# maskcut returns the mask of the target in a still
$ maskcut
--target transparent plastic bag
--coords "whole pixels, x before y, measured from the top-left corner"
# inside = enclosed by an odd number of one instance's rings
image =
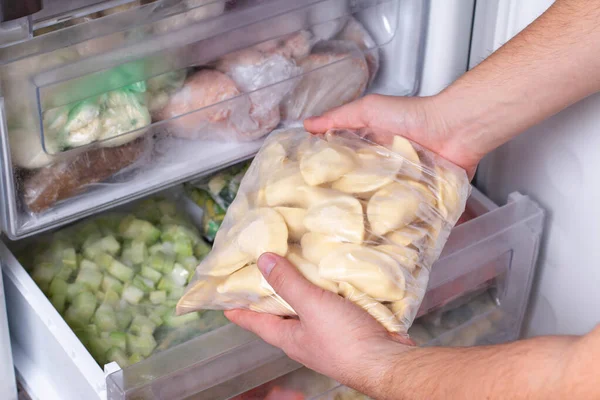
[[[273,291],[256,266],[257,259],[263,252],[272,252],[288,258],[308,280],[321,287],[346,297],[366,310],[390,331],[407,333],[425,293],[432,264],[438,257],[450,231],[464,210],[470,187],[466,173],[440,157],[398,136],[385,145],[374,144],[365,131],[361,135],[348,131],[331,131],[323,136],[313,136],[301,129],[291,129],[274,133],[268,138],[248,170],[217,234],[212,252],[197,268],[194,279],[176,307],[179,314],[201,309],[247,308],[256,311],[288,316],[295,315],[294,310]]]
[[[366,89],[369,81],[369,67],[364,55],[355,43],[349,41],[334,40],[320,42],[315,45],[311,54],[299,61],[298,65],[304,74],[295,88],[282,103],[282,118],[287,121],[299,121],[312,116],[319,115],[331,109],[353,101],[362,95]]]

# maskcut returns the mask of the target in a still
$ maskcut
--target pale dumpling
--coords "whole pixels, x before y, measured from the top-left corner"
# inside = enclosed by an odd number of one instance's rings
[[[322,233],[309,232],[304,235],[301,240],[302,254],[304,258],[316,265],[319,265],[320,261],[329,254],[336,250],[336,249],[344,243],[338,238],[321,234]]]
[[[309,148],[305,150],[300,159],[300,171],[305,181],[310,185],[315,186],[334,181],[338,179],[353,169],[355,165],[352,154],[349,150],[337,145],[329,143],[321,139],[314,138]]]
[[[358,200],[351,196],[342,195],[334,199],[319,204],[308,209],[308,211],[304,220],[304,224],[309,231],[320,233],[338,238],[342,240],[354,243],[360,243],[364,240],[365,231],[362,204]]]
[[[439,167],[434,168],[437,176],[436,180],[438,189],[438,198],[439,210],[442,216],[453,223],[459,219],[461,211],[460,208],[460,188],[464,185],[461,185],[456,174],[448,173],[446,169]]]
[[[420,159],[415,149],[408,140],[400,136],[394,136],[391,148],[393,152],[399,154],[415,166],[420,167]]]
[[[388,242],[395,245],[404,247],[418,242],[422,240],[428,233],[427,228],[423,227],[411,226],[407,226],[402,229],[388,233],[389,234],[384,235]]]
[[[290,316],[297,315],[291,306],[283,299],[279,295],[275,294],[274,295],[266,296],[261,298],[257,301],[249,304],[248,308],[252,311],[284,316],[285,315]]]
[[[292,246],[286,258],[295,265],[305,278],[314,284],[326,290],[337,293],[338,289],[338,284],[330,280],[324,278],[319,275],[319,271],[317,266],[303,258],[301,249],[296,246]]]
[[[413,248],[393,245],[384,244],[375,247],[376,250],[383,252],[395,259],[399,264],[410,272],[414,271],[416,267],[419,260],[419,255],[418,251]]]
[[[356,157],[358,161],[358,166],[353,170],[347,173],[332,184],[332,188],[347,193],[365,193],[374,191],[392,182],[395,178],[403,163],[403,159],[399,157],[395,157],[386,149],[373,146],[360,149],[356,151]]]
[[[234,240],[241,252],[245,253],[251,256],[256,260],[265,252],[271,252],[282,256],[286,255],[288,248],[288,231],[287,226],[282,216],[275,210],[268,208],[259,208],[249,212],[227,235]]]
[[[305,195],[299,191],[303,187],[307,185],[300,173],[298,163],[294,162],[290,162],[280,169],[273,172],[269,178],[264,189],[265,201],[269,207],[282,206],[303,207],[305,204]]]
[[[233,273],[221,284],[217,288],[217,292],[224,294],[228,294],[261,297],[270,295],[274,293],[274,291],[261,273],[256,264],[251,264]]]
[[[294,241],[300,241],[302,237],[307,231],[307,230],[304,224],[304,219],[306,216],[307,211],[301,208],[285,207],[275,207],[274,209],[282,216],[285,221],[288,228],[289,238]]]
[[[406,280],[404,275],[393,258],[384,253],[368,247],[352,244],[344,244],[335,251],[324,257],[319,264],[319,272],[322,277],[340,282],[344,281],[377,300],[382,301],[397,301],[404,297],[406,284]]]
[[[241,251],[237,245],[227,245],[225,246],[216,246],[203,261],[203,270],[205,274],[213,276],[226,276],[242,268],[253,260],[252,256],[246,253]],[[217,237],[216,244],[220,242],[218,235]]]
[[[396,332],[400,330],[400,324],[392,312],[386,307],[366,294],[359,291],[351,285],[345,282],[341,282],[339,286],[339,294],[361,307],[385,327],[389,332]]]
[[[420,196],[413,192],[409,186],[402,183],[393,183],[377,191],[371,198],[368,203],[367,210],[367,216],[372,232],[377,235],[384,235],[389,232],[402,228],[413,221],[416,217],[420,202]]]

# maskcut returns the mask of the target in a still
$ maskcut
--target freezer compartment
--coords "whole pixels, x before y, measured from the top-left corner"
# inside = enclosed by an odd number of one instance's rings
[[[156,354],[145,360],[122,369],[118,365],[109,364],[105,367],[107,378],[100,367],[19,262],[14,257],[5,245],[0,245],[7,296],[7,304],[15,362],[19,374],[33,394],[56,393],[58,399],[106,398],[107,388],[112,399],[134,398],[139,394],[146,398],[163,398],[176,399],[196,395],[205,398],[227,398],[244,392],[298,368],[297,364],[286,358],[282,352],[268,345],[231,324]],[[476,289],[493,287],[500,288],[503,310],[514,319],[513,325],[518,333],[528,294],[531,273],[534,266],[543,213],[538,206],[526,197],[515,194],[508,205],[498,208],[475,189],[468,205],[475,218],[455,228],[440,261],[434,265],[429,289],[444,288],[451,299]],[[484,269],[491,261],[508,262],[508,269],[492,278],[491,286],[482,286],[481,278],[471,281],[467,278]],[[435,302],[427,295],[424,307],[431,309],[447,304],[447,300],[438,295]],[[66,387],[58,386],[67,379],[73,383]],[[451,284],[458,281],[461,285]]]
[[[242,2],[227,11],[223,2],[199,1],[193,10],[159,1],[51,32],[0,50],[3,103],[2,114],[2,186],[5,200],[2,214],[4,230],[13,240],[71,222],[90,214],[145,195],[254,154],[261,144],[261,138],[277,127],[288,125],[359,97],[368,88],[404,96],[416,92],[427,4],[419,1],[330,0],[312,1],[275,0]],[[132,25],[121,26],[128,16]]]

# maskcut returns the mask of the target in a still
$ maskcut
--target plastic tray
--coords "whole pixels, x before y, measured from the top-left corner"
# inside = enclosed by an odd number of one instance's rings
[[[428,3],[417,0],[302,0],[243,1],[235,8],[225,10],[223,1],[215,1],[189,10],[183,9],[180,1],[170,8],[167,2],[157,2],[52,32],[0,49],[0,76],[3,80],[3,101],[0,105],[0,156],[2,163],[2,229],[10,238],[17,239],[65,224],[124,202],[141,197],[250,156],[258,150],[262,140],[246,141],[216,140],[211,136],[194,141],[172,137],[174,124],[194,121],[198,116],[225,113],[252,104],[251,99],[289,89],[303,80],[332,75],[339,76],[339,67],[359,57],[377,52],[381,60],[379,72],[372,86],[375,91],[400,95],[414,94],[418,87]],[[321,33],[346,20],[350,15],[361,21],[372,37],[373,45],[361,50],[356,46],[347,49],[348,56],[312,69],[295,70],[287,80],[272,82],[218,103],[126,132],[128,128],[115,139],[56,145],[52,122],[71,114],[75,105],[104,104],[104,94],[126,93],[141,97],[139,83],[166,73],[209,65],[225,54],[305,30]],[[23,199],[23,192],[30,175],[35,175],[51,154],[53,163],[78,157],[92,157],[93,152],[114,149],[105,146],[132,141],[136,137],[144,138],[144,145],[135,145],[137,153],[119,158],[131,158],[132,162],[118,169],[109,178],[94,169],[87,175],[102,175],[102,182],[89,185],[49,208],[32,212]],[[194,20],[195,11],[206,16],[201,20]],[[128,119],[134,126],[140,115]],[[215,6],[225,13],[217,15]],[[26,149],[26,157],[19,152]]]
[[[233,325],[229,325],[180,345],[122,370],[112,364],[108,366],[107,377],[6,246],[0,243],[0,257],[3,264],[8,312],[15,366],[32,394],[50,399],[105,399],[129,399],[144,394],[143,398],[155,398],[182,399],[194,395],[204,399],[223,399],[239,394],[299,368],[298,364],[290,360],[279,350],[268,345]],[[429,293],[423,306],[429,310],[441,306],[453,299],[480,287],[491,279],[499,290],[503,310],[514,319],[508,336],[516,338],[520,329],[533,273],[543,221],[543,212],[535,203],[525,196],[513,193],[507,206],[497,207],[475,189],[467,207],[477,216],[454,229],[440,259],[433,267],[428,293],[445,288],[446,298],[437,294],[434,302]],[[491,270],[498,272],[490,279],[489,265],[494,262],[500,263]],[[61,385],[68,380],[70,385]]]

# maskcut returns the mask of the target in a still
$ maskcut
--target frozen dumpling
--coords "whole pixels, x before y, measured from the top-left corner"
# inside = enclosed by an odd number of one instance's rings
[[[343,244],[343,241],[338,238],[314,232],[308,232],[301,238],[302,257],[318,266],[322,259],[332,252],[336,250],[339,246]]]
[[[343,176],[332,184],[333,189],[348,193],[355,193],[360,194],[372,192],[383,187],[396,179],[396,175],[402,166],[403,162],[401,158],[395,156],[384,148],[372,147],[366,147],[356,151],[356,158],[358,162],[358,167]]]
[[[386,328],[389,332],[395,332],[399,331],[401,327],[398,321],[392,312],[382,304],[366,294],[361,292],[351,285],[346,282],[341,282],[339,285],[339,294],[358,305],[366,311]]]
[[[217,292],[224,294],[228,294],[255,297],[261,297],[270,295],[274,293],[274,291],[261,273],[256,264],[250,264],[235,272],[225,279],[225,281],[217,287]]]
[[[274,210],[278,212],[284,219],[288,228],[289,238],[294,241],[300,241],[302,237],[307,231],[304,222],[307,212],[304,208],[284,207],[275,207]]]
[[[360,243],[364,240],[365,230],[362,205],[358,200],[350,196],[341,195],[336,198],[323,202],[308,209],[304,222],[305,227],[310,231],[320,233],[334,237],[344,241],[355,243]]]
[[[237,244],[234,242],[229,245],[221,247],[214,251],[210,252],[203,262],[205,269],[205,274],[213,276],[227,276],[242,268],[250,263],[255,261],[252,255],[242,251]],[[221,242],[220,241],[217,236],[215,243]]]
[[[372,232],[377,235],[384,235],[389,232],[402,228],[412,222],[416,218],[421,200],[420,196],[411,190],[410,186],[406,185],[402,182],[395,182],[376,192],[371,198],[368,203],[367,210],[367,216]]]
[[[311,139],[310,144],[306,150],[304,150],[300,160],[300,170],[305,181],[310,185],[314,186],[329,182],[335,181],[353,169],[355,165],[354,159],[351,152],[347,149],[327,142],[316,137]]]
[[[243,252],[251,256],[256,260],[265,252],[271,252],[282,256],[286,255],[288,248],[288,229],[284,219],[277,211],[269,208],[259,208],[251,211],[237,224],[227,234],[228,240],[237,243],[238,248]]]
[[[384,253],[368,247],[352,244],[345,244],[322,259],[319,264],[319,272],[322,277],[339,282],[346,282],[375,299],[381,301],[397,301],[404,297],[406,285],[405,276],[398,268],[397,263],[392,257]]]
[[[337,293],[338,289],[338,284],[330,280],[322,278],[319,274],[318,266],[303,258],[301,249],[296,246],[292,246],[286,258],[295,265],[305,278],[315,285],[332,292]]]
[[[284,168],[278,170],[274,170],[267,181],[264,190],[265,199],[268,206],[272,207],[279,206],[304,207],[306,203],[306,196],[301,190],[306,184],[299,170],[298,163],[290,162],[285,164]]]
[[[377,250],[385,253],[393,258],[397,261],[399,265],[406,269],[407,271],[412,272],[416,269],[419,258],[419,252],[412,248],[408,247],[404,247],[393,245],[384,244],[373,247]]]

